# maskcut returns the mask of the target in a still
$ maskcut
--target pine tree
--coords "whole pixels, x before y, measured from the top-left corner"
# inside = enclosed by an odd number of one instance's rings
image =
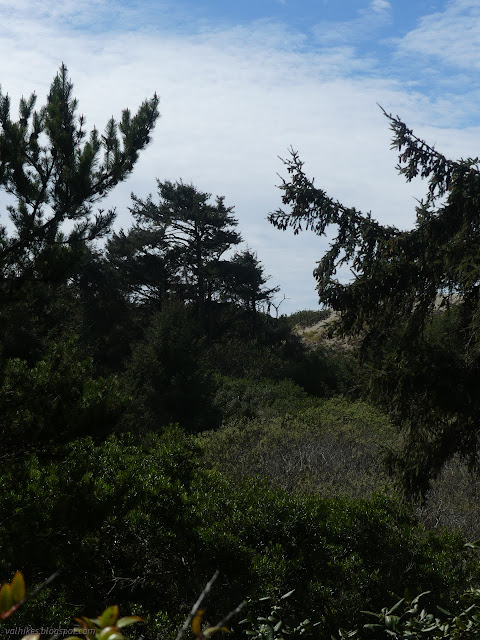
[[[36,94],[20,100],[18,121],[12,121],[10,114],[10,97],[0,92],[0,187],[16,198],[16,206],[9,206],[8,211],[15,227],[15,234],[10,238],[3,229],[0,235],[0,267],[3,277],[17,277],[27,270],[31,273],[44,250],[51,245],[71,247],[102,237],[110,230],[116,211],[93,211],[94,206],[131,173],[141,151],[149,142],[152,130],[158,117],[158,96],[145,100],[134,116],[128,109],[123,110],[120,122],[110,119],[102,136],[94,127],[88,136],[85,127],[85,118],[77,113],[78,105],[73,95],[73,84],[69,79],[66,67],[63,63],[52,83],[45,107],[35,110]]]
[[[206,322],[213,294],[217,266],[223,254],[233,246],[241,242],[241,235],[234,229],[239,223],[232,214],[233,207],[225,207],[224,197],[216,197],[214,205],[210,201],[211,194],[199,191],[196,187],[180,182],[173,183],[169,181],[163,182],[157,180],[159,200],[157,205],[150,196],[144,201],[132,194],[133,204],[131,211],[139,227],[157,236],[165,249],[164,254],[166,263],[177,266],[182,288],[181,295],[185,300],[194,304],[201,322]]]
[[[6,357],[22,357],[34,362],[44,351],[43,339],[63,339],[62,333],[82,333],[79,325],[84,295],[94,282],[85,283],[86,276],[98,278],[100,271],[93,268],[94,241],[109,233],[116,211],[95,210],[97,204],[121,181],[131,173],[140,153],[148,143],[158,115],[158,99],[156,95],[145,101],[133,116],[128,109],[123,110],[120,122],[110,119],[102,136],[95,127],[88,134],[84,117],[78,114],[78,107],[66,66],[62,64],[51,85],[45,105],[36,110],[36,95],[20,99],[19,118],[16,122],[10,115],[10,98],[0,90],[0,186],[17,201],[7,209],[13,224],[13,232],[0,226],[0,347]]]
[[[322,236],[331,225],[337,226],[337,235],[314,271],[320,302],[340,313],[338,332],[358,336],[362,346],[361,352],[373,397],[382,400],[404,431],[404,445],[401,453],[391,457],[392,466],[401,471],[404,485],[408,492],[426,492],[430,480],[455,453],[461,453],[475,464],[480,425],[480,258],[480,174],[478,157],[451,161],[416,136],[399,118],[387,114],[393,133],[392,147],[399,152],[398,171],[409,181],[418,176],[428,180],[427,196],[417,207],[416,225],[410,232],[379,224],[370,215],[345,206],[315,186],[303,171],[303,163],[295,151],[285,163],[290,177],[281,184],[283,204],[291,207],[291,211],[278,210],[269,216],[270,222],[279,229],[293,228],[295,234],[309,229]],[[349,265],[354,279],[345,285],[335,277],[341,265]]]
[[[222,298],[229,300],[242,305],[245,309],[254,313],[258,311],[259,305],[271,302],[274,295],[279,292],[279,287],[264,288],[270,276],[264,276],[264,269],[255,253],[249,249],[243,251],[235,253],[231,260],[222,261],[221,266],[220,277],[222,281]]]

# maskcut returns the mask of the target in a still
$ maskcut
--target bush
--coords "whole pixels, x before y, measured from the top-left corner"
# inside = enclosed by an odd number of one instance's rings
[[[295,588],[290,604],[298,622],[308,618],[323,623],[316,630],[324,640],[340,626],[360,624],[356,610],[380,608],[385,591],[430,589],[434,598],[447,607],[474,570],[458,536],[428,534],[417,523],[413,515],[393,499],[379,495],[366,500],[301,495],[272,488],[265,480],[227,478],[218,472],[201,470],[201,455],[193,436],[186,436],[179,427],[170,427],[161,435],[113,435],[98,443],[89,437],[67,444],[61,457],[42,463],[34,454],[2,467],[0,482],[0,537],[2,541],[0,575],[10,575],[21,566],[29,584],[39,584],[56,569],[62,569],[62,577],[19,611],[18,624],[65,626],[75,614],[100,610],[115,601],[122,611],[131,611],[145,618],[145,636],[171,640],[173,630],[178,629],[205,584],[217,567],[222,575],[208,597],[208,621],[215,623],[247,596],[256,599],[267,595],[275,602],[284,593]]]
[[[371,637],[371,632],[375,632],[376,637],[385,638],[417,640],[428,638],[450,640],[458,640],[478,637],[480,632],[480,589],[470,587],[455,604],[456,613],[452,613],[439,606],[435,607],[431,613],[423,607],[423,601],[428,592],[422,593],[412,599],[407,594],[390,608],[384,607],[380,613],[363,612],[376,620],[376,622],[364,624],[363,628],[348,632],[340,629],[339,633],[342,639],[350,638]],[[364,634],[363,630],[371,631],[368,635]]]
[[[259,339],[239,339],[235,337],[225,337],[224,339],[211,345],[204,357],[204,368],[225,376],[233,376],[239,378],[261,379],[265,378],[280,379],[287,376],[289,369],[289,364],[282,356],[281,348],[277,345],[263,344]]]
[[[185,498],[195,475],[197,448],[179,429],[172,427],[161,436],[150,435],[140,442],[134,435],[110,436],[102,443],[94,443],[90,437],[66,445],[65,457],[42,464],[34,453],[3,469],[0,481],[0,535],[2,542],[0,573],[5,576],[22,566],[29,584],[37,584],[56,569],[62,570],[62,579],[52,583],[50,596],[32,600],[20,612],[22,620],[36,627],[47,618],[54,627],[67,624],[72,615],[108,606],[113,597],[123,610],[131,610],[140,601],[148,613],[157,612],[164,604],[170,612],[181,611],[196,596],[197,584],[192,582],[197,545],[192,529],[194,522]]]
[[[453,459],[446,463],[438,477],[433,480],[424,500],[418,503],[417,510],[418,517],[428,529],[440,530],[444,528],[460,531],[466,539],[475,540],[480,539],[480,479],[477,470],[468,468],[468,464],[457,455]]]
[[[298,387],[289,381],[278,383],[267,382],[255,384],[247,381],[226,380],[223,388],[217,393],[216,401],[222,403],[227,420],[219,430],[201,434],[198,440],[204,451],[206,464],[235,479],[258,475],[269,479],[274,485],[290,491],[313,492],[323,495],[341,495],[353,497],[367,497],[373,492],[392,484],[382,464],[384,448],[398,446],[396,434],[388,418],[369,404],[340,397],[324,400],[316,400],[309,397]]]
[[[332,311],[328,309],[322,310],[304,310],[295,312],[284,318],[292,328],[298,326],[302,328],[310,327],[330,317]]]
[[[234,481],[214,473],[202,476],[192,496],[194,509],[202,524],[198,530],[203,542],[201,556],[205,565],[215,559],[224,577],[222,590],[211,604],[213,620],[221,617],[221,612],[232,608],[247,593],[253,598],[267,595],[277,599],[290,588],[295,588],[291,604],[297,620],[311,619],[323,623],[316,631],[316,637],[327,638],[348,620],[350,625],[360,623],[360,609],[380,607],[385,593],[392,591],[403,592],[407,587],[414,593],[421,588],[432,589],[432,596],[447,607],[463,588],[464,582],[478,567],[463,549],[463,540],[457,536],[445,535],[439,537],[426,533],[413,516],[393,499],[378,495],[371,500],[326,499],[310,496],[302,496],[271,489],[261,480]]]
[[[201,369],[202,340],[191,310],[182,303],[171,302],[165,305],[161,312],[154,314],[143,339],[135,345],[124,378],[125,388],[133,400],[123,420],[126,429],[131,429],[132,423],[146,431],[154,431],[171,422],[178,422],[189,431],[195,431],[208,423],[209,411],[209,392],[208,375]]]
[[[213,398],[213,405],[223,420],[262,419],[288,414],[293,415],[300,410],[317,404],[317,400],[310,397],[299,385],[288,379],[281,380],[241,378],[237,378],[226,376],[216,375],[214,379],[215,391]]]
[[[16,457],[22,452],[34,450],[51,455],[55,448],[84,435],[100,438],[115,429],[118,419],[127,402],[126,396],[121,394],[117,380],[113,375],[107,378],[95,377],[92,360],[84,355],[78,347],[77,341],[74,337],[62,342],[50,343],[44,357],[32,365],[18,358],[5,360],[0,379],[0,429],[2,433],[2,453]]]

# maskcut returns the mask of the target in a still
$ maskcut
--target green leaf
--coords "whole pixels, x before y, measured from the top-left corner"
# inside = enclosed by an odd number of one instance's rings
[[[107,608],[100,616],[100,625],[102,628],[110,626],[116,623],[119,617],[119,609],[117,605]]]
[[[437,609],[442,613],[452,618],[453,614],[445,609],[438,605],[437,604]]]
[[[81,626],[82,629],[90,629],[94,631],[95,631],[96,627],[100,627],[100,623],[99,619],[93,620],[92,620],[85,616],[82,616],[82,618],[75,618],[75,621],[79,622]]]
[[[116,624],[117,627],[122,628],[126,626],[128,626],[137,622],[143,622],[143,618],[136,616],[126,616],[128,617],[123,617],[118,620]]]
[[[382,617],[380,615],[380,614],[374,612],[363,610],[361,610],[360,613],[375,617],[376,618]]]
[[[19,603],[24,600],[25,596],[25,583],[23,575],[21,572],[17,571],[14,576],[11,583],[12,596],[15,603]]]
[[[1,586],[0,592],[0,613],[4,613],[8,612],[11,608],[13,604],[12,590],[10,584],[6,583]]]
[[[389,610],[387,615],[391,615],[394,612],[405,602],[405,598],[403,598],[400,600]]]
[[[480,540],[477,540],[477,541],[465,543],[464,546],[465,548],[480,549]]]
[[[118,627],[114,626],[107,626],[102,629],[97,635],[97,639],[100,640],[105,640],[110,637],[114,634],[118,632]]]
[[[422,596],[426,595],[430,593],[430,591],[426,591],[419,594],[412,600],[411,604],[416,604]]]

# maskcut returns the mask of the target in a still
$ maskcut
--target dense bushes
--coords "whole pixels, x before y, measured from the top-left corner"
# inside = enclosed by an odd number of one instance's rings
[[[186,429],[195,431],[201,426],[208,426],[210,386],[208,382],[208,373],[201,368],[202,338],[193,316],[193,310],[180,303],[171,302],[164,305],[163,309],[150,317],[143,336],[132,347],[132,353],[122,378],[131,401],[122,423],[127,430],[131,429],[133,424],[145,431],[159,429],[162,425],[172,422],[180,422]]]
[[[321,400],[310,397],[289,380],[281,383],[225,380],[223,386],[217,393],[216,401],[222,403],[226,419],[221,429],[203,434],[198,439],[204,450],[206,464],[214,467],[233,478],[258,475],[268,478],[274,485],[290,490],[319,493],[325,495],[369,496],[374,491],[392,485],[382,463],[385,449],[398,447],[395,433],[387,417],[366,403],[339,397]]]
[[[372,630],[378,638],[419,640],[427,637],[435,639],[454,640],[473,638],[477,638],[480,631],[480,588],[469,588],[452,608],[453,612],[446,610],[442,607],[424,608],[425,598],[428,592],[419,594],[413,598],[407,594],[390,607],[385,607],[379,612],[363,612],[374,620],[353,631],[339,630],[339,634],[342,639],[350,638],[371,637]]]
[[[93,361],[81,352],[75,337],[49,344],[43,357],[30,366],[26,360],[15,358],[5,360],[0,372],[0,430],[2,434],[2,454],[15,457],[26,451],[34,450],[40,455],[50,455],[58,446],[84,435],[103,437],[113,430],[119,417],[127,402],[126,396],[120,392],[118,381],[113,375],[107,378],[95,376]]]
[[[396,499],[381,462],[385,447],[400,446],[389,420],[365,402],[345,397],[314,397],[291,379],[234,377],[214,373],[207,365],[213,346],[197,333],[188,308],[171,303],[149,318],[149,327],[134,346],[126,371],[117,378],[96,378],[92,360],[84,357],[75,339],[50,345],[42,359],[30,365],[21,360],[5,359],[0,397],[7,443],[16,454],[4,459],[0,481],[0,573],[8,576],[21,567],[32,585],[61,568],[61,577],[19,612],[18,624],[40,625],[47,618],[57,626],[66,625],[73,615],[98,610],[113,602],[146,618],[145,637],[172,638],[197,595],[217,567],[222,575],[209,596],[207,622],[214,623],[247,596],[255,600],[268,594],[274,606],[282,594],[295,588],[289,603],[292,620],[312,619],[321,622],[313,636],[326,640],[339,627],[360,625],[359,610],[380,608],[388,591],[431,589],[433,598],[448,606],[478,569],[454,534],[430,535]],[[187,428],[162,425],[180,415]],[[277,357],[286,366],[306,362],[300,358]],[[263,353],[252,350],[252,363],[261,361]],[[206,426],[210,429],[196,436],[184,434]],[[37,428],[43,447],[33,448]],[[252,604],[252,615],[261,615],[261,606]],[[20,447],[20,436],[31,446]]]
[[[325,309],[321,310],[304,310],[295,312],[284,318],[292,328],[297,326],[304,328],[312,326],[330,317],[332,310]]]
[[[0,486],[0,536],[2,540],[1,575],[11,575],[16,568],[23,566],[28,584],[38,583],[58,567],[63,572],[44,597],[30,601],[20,613],[19,623],[40,624],[46,617],[57,625],[66,624],[73,614],[97,610],[115,601],[122,610],[147,617],[147,637],[167,638],[179,624],[216,567],[223,573],[208,602],[208,614],[214,622],[248,595],[254,598],[267,595],[276,598],[294,587],[292,606],[301,619],[308,617],[321,621],[325,639],[339,626],[353,625],[359,622],[354,610],[379,607],[387,591],[430,589],[446,605],[474,569],[462,550],[461,541],[453,536],[437,537],[427,534],[394,499],[379,496],[370,500],[329,499],[291,494],[269,487],[264,480],[238,480],[200,469],[200,454],[192,436],[186,437],[178,427],[170,427],[164,434],[139,438],[132,435],[110,436],[101,444],[86,438],[67,445],[64,457],[41,464],[33,454],[4,470]]]
[[[480,540],[480,481],[476,469],[470,469],[465,461],[459,456],[455,456],[452,460],[446,463],[439,476],[432,482],[424,500],[418,503],[417,513],[422,522],[431,530],[446,528],[460,531],[469,540]]]
[[[106,606],[111,595],[126,607],[129,602],[141,601],[148,610],[154,601],[158,611],[165,600],[178,609],[193,595],[186,587],[193,558],[189,553],[193,548],[190,512],[184,505],[184,495],[192,481],[195,465],[195,447],[178,429],[172,428],[161,437],[151,436],[140,442],[133,436],[110,436],[104,443],[95,444],[89,437],[69,444],[63,457],[41,465],[34,454],[19,461],[3,472],[0,487],[0,536],[2,540],[1,573],[6,576],[15,568],[23,566],[28,583],[36,583],[56,569],[62,570],[62,579],[54,583],[51,601],[54,609],[40,610],[34,600],[22,613],[31,624],[46,616],[55,621],[61,613],[64,622],[76,611],[97,610],[100,602]],[[59,612],[55,608],[62,601],[70,604]]]

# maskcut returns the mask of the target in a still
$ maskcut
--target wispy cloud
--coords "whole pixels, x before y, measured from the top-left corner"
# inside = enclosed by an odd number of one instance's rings
[[[128,183],[120,184],[105,206],[117,206],[119,224],[129,226],[130,191],[144,197],[155,190],[155,178],[192,181],[200,190],[226,196],[226,204],[233,205],[245,238],[289,300],[282,307],[282,312],[316,305],[315,285],[311,273],[326,246],[326,240],[306,235],[296,237],[276,231],[265,221],[268,213],[280,206],[279,177],[284,170],[277,156],[286,156],[290,144],[301,153],[308,173],[317,177],[318,184],[347,205],[355,205],[385,222],[408,228],[414,220],[414,198],[424,194],[421,183],[404,184],[395,171],[396,156],[389,149],[389,127],[377,106],[377,102],[418,127],[419,134],[438,143],[439,148],[453,154],[476,155],[471,149],[480,138],[478,130],[456,131],[450,127],[456,112],[477,106],[473,94],[465,104],[422,95],[415,86],[379,75],[373,59],[359,59],[353,46],[337,40],[334,47],[314,48],[305,35],[275,21],[262,20],[240,26],[200,22],[193,28],[172,29],[167,5],[155,2],[121,3],[110,0],[75,0],[47,4],[32,0],[17,0],[16,4],[0,1],[2,28],[0,35],[0,58],[9,62],[2,69],[0,82],[15,100],[35,89],[42,105],[51,80],[62,60],[69,66],[81,112],[87,116],[87,125],[103,127],[110,116],[119,116],[122,107],[136,108],[144,98],[158,91],[161,115],[153,140]],[[358,15],[360,26],[368,20],[389,21],[390,5],[386,0],[372,0],[367,13]],[[450,108],[450,124],[446,115],[442,132],[427,125]],[[5,220],[0,207],[0,222]]]
[[[370,9],[378,13],[385,12],[386,12],[390,13],[391,9],[391,3],[387,0],[372,0],[371,4],[370,5]]]
[[[391,4],[386,0],[371,0],[370,4],[365,8],[359,10],[356,17],[350,20],[337,22],[327,21],[319,23],[314,27],[314,33],[318,43],[324,46],[346,42],[353,43],[360,42],[382,27],[390,23],[391,19]]]
[[[450,0],[444,11],[425,16],[421,19],[418,27],[407,34],[399,41],[398,48],[399,52],[405,54],[422,55],[430,59],[434,59],[446,66],[464,69],[478,69],[480,65],[480,5],[477,0]]]

